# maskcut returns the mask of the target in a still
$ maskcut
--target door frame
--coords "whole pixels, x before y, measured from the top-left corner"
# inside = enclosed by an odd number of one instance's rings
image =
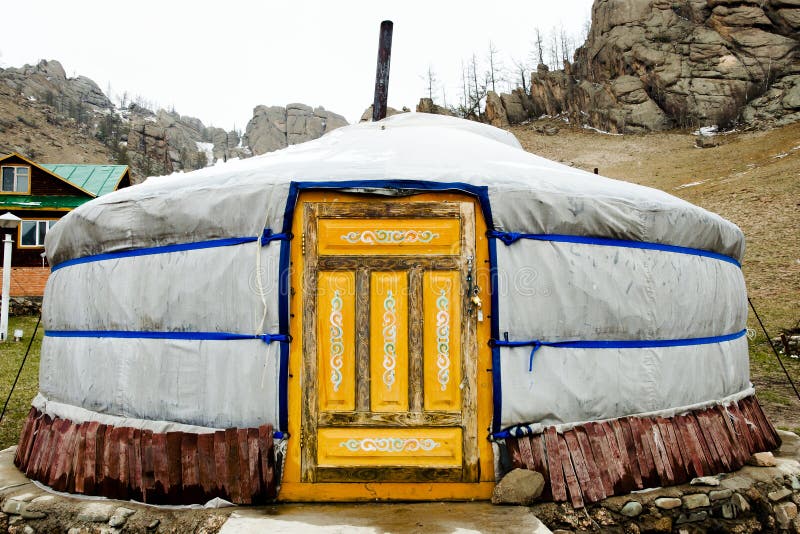
[[[294,334],[290,347],[288,377],[288,443],[279,499],[286,501],[416,500],[460,500],[489,499],[494,485],[494,465],[492,447],[487,438],[492,422],[493,403],[492,394],[492,352],[488,342],[491,336],[490,321],[491,284],[490,277],[489,247],[482,207],[473,195],[446,191],[433,193],[426,192],[402,197],[345,193],[335,190],[301,191],[294,207],[292,230],[296,237],[291,250],[289,321],[290,332]],[[478,482],[303,482],[302,455],[307,454],[302,429],[304,411],[303,368],[303,305],[304,245],[302,241],[305,205],[309,203],[359,202],[386,203],[388,210],[392,204],[427,201],[472,202],[475,218],[475,274],[483,305],[484,321],[478,322],[475,334],[477,352],[473,367],[475,373],[477,422]]]

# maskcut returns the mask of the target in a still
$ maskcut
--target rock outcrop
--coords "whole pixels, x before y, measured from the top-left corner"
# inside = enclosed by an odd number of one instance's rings
[[[95,110],[108,110],[113,109],[113,104],[97,85],[94,81],[84,76],[68,78],[63,67],[57,60],[41,60],[38,64],[0,70],[0,80],[13,89],[28,97],[43,101],[55,107],[61,112],[73,114],[82,112],[84,108]]]
[[[252,119],[248,122],[244,136],[245,143],[254,154],[258,155],[317,138],[330,131],[348,124],[345,118],[340,115],[326,110],[322,107],[313,108],[303,104],[293,103],[285,107],[259,105],[254,110]]]
[[[371,105],[367,108],[366,108],[359,120],[359,122],[367,122],[372,121],[373,111],[373,105]],[[410,111],[410,108],[404,107],[400,110],[387,106],[386,117],[389,117],[396,114],[405,113]]]
[[[422,113],[439,114],[439,115],[454,116],[454,113],[448,109],[435,104],[431,98],[421,98],[416,108],[416,112]],[[371,107],[369,110],[371,115]]]
[[[575,61],[563,70],[551,72],[542,64],[531,76],[530,103],[520,102],[529,116],[566,114],[575,122],[614,132],[633,132],[659,130],[676,127],[718,124],[724,127],[740,121],[753,125],[765,123],[783,124],[800,120],[800,0],[594,0],[592,24],[586,43],[575,53]],[[510,95],[499,95],[508,120],[512,124],[518,120],[508,109],[517,109]],[[492,109],[493,114],[502,120],[502,113]]]

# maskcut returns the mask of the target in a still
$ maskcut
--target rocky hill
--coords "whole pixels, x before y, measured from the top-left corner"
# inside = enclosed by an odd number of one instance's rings
[[[81,76],[69,78],[59,61],[43,60],[36,65],[17,68],[0,69],[0,110],[8,110],[0,127],[0,152],[16,151],[42,162],[62,161],[130,164],[135,182],[149,176],[199,168],[232,158],[245,158],[316,138],[333,129],[346,125],[344,117],[320,107],[314,109],[303,104],[291,104],[286,107],[256,106],[244,133],[205,125],[200,119],[161,109],[155,111],[147,108],[139,98],[132,103],[124,99],[116,104],[91,79]]]
[[[532,75],[530,92],[519,91],[487,100],[487,115],[493,123],[516,122],[543,114],[554,115],[565,113],[575,122],[614,132],[637,132],[716,124],[726,126],[739,122],[749,125],[781,125],[800,120],[800,0],[595,0],[592,13],[592,24],[586,43],[576,52],[573,64],[566,63],[564,70],[550,71],[543,65]]]

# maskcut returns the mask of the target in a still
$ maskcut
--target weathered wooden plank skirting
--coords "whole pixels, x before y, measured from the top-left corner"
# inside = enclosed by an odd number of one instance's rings
[[[29,477],[56,490],[125,500],[129,499],[152,504],[188,504],[203,503],[217,496],[237,504],[255,504],[268,502],[276,498],[277,478],[271,425],[264,425],[257,428],[229,429],[203,434],[180,432],[157,433],[147,430],[105,425],[95,422],[80,423],[49,417],[32,407],[21,434],[14,464]]]
[[[577,508],[607,497],[645,488],[682,484],[695,477],[734,471],[742,467],[753,453],[776,449],[780,444],[780,438],[762,410],[756,396],[750,396],[728,406],[716,406],[671,417],[629,417],[596,423],[590,422],[560,433],[548,426],[541,434],[505,439],[513,467],[540,471],[545,478],[544,498],[556,501],[568,501]]]

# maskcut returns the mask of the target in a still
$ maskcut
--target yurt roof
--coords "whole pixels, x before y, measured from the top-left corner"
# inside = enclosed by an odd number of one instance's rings
[[[279,229],[283,226],[290,182],[342,182],[342,189],[369,181],[377,187],[391,188],[406,180],[434,183],[485,187],[491,208],[493,227],[510,232],[582,235],[653,242],[702,249],[740,259],[745,246],[741,230],[723,218],[659,190],[595,175],[526,152],[511,133],[480,123],[437,115],[410,113],[336,129],[319,139],[260,156],[226,163],[183,174],[150,178],[145,183],[113,192],[84,205],[70,213],[47,235],[47,252],[52,264],[90,254],[211,238],[259,235],[264,228]]]

